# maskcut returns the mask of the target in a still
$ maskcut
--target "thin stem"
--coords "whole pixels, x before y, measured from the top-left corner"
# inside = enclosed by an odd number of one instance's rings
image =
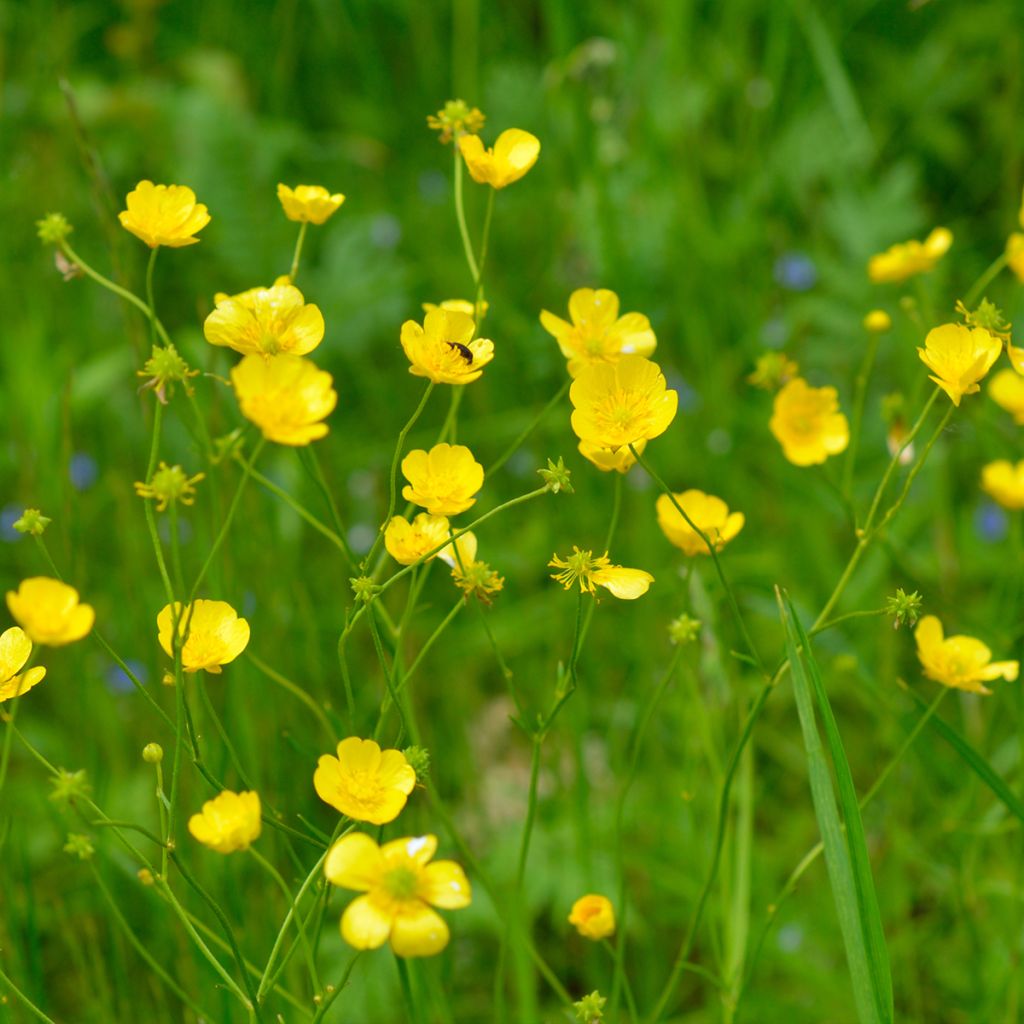
[[[550,399],[536,416],[485,472],[485,479],[491,476],[503,466],[533,432],[555,406],[559,404],[568,392],[572,382],[570,378],[563,382],[557,393]]]
[[[1008,262],[1008,253],[1005,249],[989,266],[976,281],[969,290],[964,300],[964,305],[969,309],[981,295],[983,291],[987,286],[1006,266]]]
[[[749,633],[746,623],[733,590],[726,577],[719,558],[716,546],[705,532],[696,524],[679,503],[671,490],[662,478],[653,469],[633,444],[627,445],[635,459],[661,488],[672,504],[689,526],[700,538],[707,548],[725,592],[732,612],[746,647],[756,666],[764,677],[768,678],[768,672]]]
[[[600,942],[613,961],[613,969],[615,977],[621,977],[625,994],[631,1024],[638,1024],[639,1018],[637,1007],[630,982],[623,968],[622,959],[623,950],[621,944],[614,945],[606,939]],[[621,930],[621,921],[618,926]],[[623,934],[620,929],[619,935]]]
[[[245,656],[259,671],[299,700],[309,708],[317,718],[328,737],[333,739],[336,731],[323,710],[309,694],[298,685],[270,666],[248,649]]]
[[[289,278],[293,285],[297,277],[302,251],[308,228],[308,221],[303,221],[300,226],[289,273]]]
[[[8,975],[0,968],[0,981],[25,1008],[39,1020],[51,1024],[57,1024],[42,1010],[23,992],[19,989]]]
[[[881,332],[870,331],[866,351],[856,378],[853,411],[849,446],[844,460],[841,493],[844,500],[849,502],[851,495],[856,458],[859,444],[867,393],[867,387],[881,338]]]
[[[456,216],[465,256],[472,278],[475,289],[480,279],[480,271],[474,255],[466,222],[463,198],[462,161],[460,150],[457,145],[453,145],[454,167],[454,199]]]
[[[487,258],[490,235],[490,231],[495,200],[496,190],[489,188],[481,240],[478,273],[476,284],[475,309],[475,318],[478,328],[485,315],[483,308],[484,302],[483,274]]]
[[[397,500],[397,479],[398,469],[407,436],[424,410],[435,386],[434,381],[429,381],[415,410],[400,432],[392,459],[389,478],[389,499],[388,510],[371,548],[362,564],[362,569],[364,573],[373,560],[383,541],[385,530],[395,512]]]
[[[329,1008],[347,985],[356,963],[361,955],[361,951],[355,953],[350,959],[337,986],[328,986],[329,994],[322,1002],[313,1019],[312,1024],[318,1024],[323,1021]]]
[[[151,328],[151,344],[155,345],[157,338],[157,319],[154,298],[154,270],[159,250],[159,246],[153,247],[147,264],[146,277],[146,294],[148,303]]]

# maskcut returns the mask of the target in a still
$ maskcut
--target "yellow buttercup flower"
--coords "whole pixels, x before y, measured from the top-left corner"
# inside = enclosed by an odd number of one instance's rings
[[[315,349],[324,337],[325,327],[323,315],[315,304],[306,304],[302,293],[285,278],[278,278],[270,288],[253,288],[233,296],[217,294],[215,310],[204,321],[204,335],[210,344],[230,348],[244,355],[257,354],[266,357],[281,354],[304,355]]]
[[[451,312],[456,312],[475,317],[476,313],[476,304],[471,301],[457,298],[444,300],[439,303],[433,303],[425,302],[421,304],[424,312],[429,313],[439,309]],[[488,312],[489,304],[485,301],[481,301],[480,306],[481,318]]]
[[[462,868],[453,861],[431,861],[437,849],[437,838],[432,835],[397,839],[381,846],[365,833],[351,833],[338,840],[330,849],[325,864],[325,877],[334,885],[363,893],[349,904],[341,918],[341,935],[353,948],[361,950],[378,948],[389,941],[394,954],[403,957],[418,957],[435,955],[443,950],[449,941],[449,929],[443,918],[432,908],[461,909],[471,903],[471,886]]]
[[[823,463],[828,457],[844,451],[849,441],[849,429],[847,419],[839,410],[837,391],[832,387],[813,388],[803,378],[796,378],[784,386],[775,397],[772,417],[769,424],[770,430],[782,446],[785,457],[795,465],[805,466]]]
[[[491,604],[490,598],[504,587],[504,579],[489,564],[477,559],[478,542],[474,533],[470,531],[462,534],[440,551],[438,557],[452,568],[451,574],[455,583],[464,593],[466,597],[475,596],[486,604]]]
[[[616,451],[620,448],[659,436],[668,428],[677,413],[678,393],[669,389],[658,365],[639,355],[625,355],[616,363],[592,363],[580,369],[570,389],[570,398],[574,408],[571,418],[572,428],[580,440],[596,446]]]
[[[410,373],[430,379],[435,383],[462,385],[475,381],[482,375],[483,367],[493,359],[493,341],[473,337],[476,327],[473,317],[462,311],[440,308],[427,312],[422,326],[412,319],[402,324],[400,338],[403,349],[410,363]]]
[[[582,550],[574,545],[572,554],[563,559],[554,554],[548,566],[561,570],[551,576],[568,590],[578,583],[581,592],[595,594],[595,586],[602,586],[619,599],[632,600],[644,595],[655,578],[645,571],[611,564],[607,552],[601,556],[594,556],[590,550]]]
[[[119,213],[119,220],[124,228],[134,234],[152,248],[163,246],[175,248],[193,244],[199,241],[194,235],[209,223],[210,217],[205,205],[197,203],[195,194],[190,187],[175,185],[154,185],[151,181],[143,180],[126,197],[126,210]]]
[[[568,372],[574,377],[581,367],[594,362],[615,362],[624,355],[633,354],[649,357],[656,349],[656,339],[648,318],[641,313],[633,312],[619,316],[619,299],[615,292],[605,289],[580,288],[571,294],[568,305],[571,324],[544,309],[540,315],[541,324],[556,340],[563,355],[568,360]]]
[[[38,666],[30,669],[23,674],[19,675],[31,653],[32,644],[29,638],[21,628],[15,626],[7,629],[0,636],[0,703],[22,695],[42,680],[46,674],[46,667]]]
[[[235,792],[226,790],[213,799],[204,803],[201,812],[191,816],[187,825],[191,835],[202,844],[219,853],[228,854],[246,849],[259,837],[261,830],[261,803],[258,794],[252,791]]]
[[[487,184],[496,189],[504,188],[523,177],[535,164],[540,152],[540,141],[531,133],[518,129],[507,129],[500,134],[492,148],[485,149],[479,137],[473,133],[458,137],[458,146],[471,176],[476,183]]]
[[[672,495],[677,503],[714,546],[718,552],[741,531],[746,521],[742,512],[730,512],[725,502],[719,498],[695,489]],[[668,495],[662,494],[656,500],[656,512],[659,525],[669,541],[689,556],[708,554],[708,547],[673,504]]]
[[[613,906],[608,898],[599,894],[587,894],[575,901],[568,919],[569,923],[575,926],[580,935],[593,941],[600,941],[612,935],[615,930],[615,918]]]
[[[1024,425],[1024,380],[1015,370],[1003,369],[994,375],[988,386],[988,395],[1002,408],[1013,416],[1015,422],[1020,425]]]
[[[1024,509],[1024,461],[1013,463],[1007,460],[998,460],[983,466],[981,481],[981,488],[1001,505],[1010,510]]]
[[[1008,237],[1006,245],[1006,255],[1008,265],[1020,281],[1024,282],[1024,235],[1016,231]]]
[[[416,783],[416,773],[399,750],[382,750],[375,741],[350,737],[337,744],[337,757],[327,754],[320,756],[313,778],[315,790],[320,798],[341,813],[354,820],[380,825],[393,821],[403,809]]]
[[[891,246],[886,252],[872,256],[868,264],[868,274],[871,280],[876,283],[899,282],[917,274],[932,270],[939,260],[951,247],[953,240],[952,234],[947,228],[939,227],[933,230],[924,242],[913,240]]]
[[[398,563],[405,565],[415,564],[429,552],[434,551],[445,541],[451,531],[447,517],[419,513],[411,523],[402,516],[394,516],[389,522],[385,530],[384,539],[385,548]]]
[[[578,445],[579,452],[596,467],[605,472],[618,472],[625,475],[635,464],[636,459],[628,447],[623,447],[616,450],[600,447],[585,441],[580,441]],[[635,445],[638,452],[641,456],[646,445],[646,440],[642,440]]]
[[[46,577],[34,577],[22,580],[17,591],[7,591],[6,598],[10,613],[32,642],[49,646],[60,646],[82,639],[91,631],[96,617],[92,606],[80,602],[78,590],[58,580]]]
[[[990,649],[977,638],[959,635],[945,638],[940,620],[930,614],[922,618],[914,631],[918,656],[927,677],[948,686],[972,692],[986,694],[991,692],[983,683],[1001,678],[1007,681],[1017,680],[1020,664],[1016,661],[992,662]]]
[[[323,186],[299,185],[293,189],[280,182],[277,187],[277,195],[287,219],[297,222],[305,222],[321,226],[341,207],[346,197],[339,193],[332,194]]]
[[[169,657],[174,657],[172,642],[174,627],[174,613],[178,614],[178,636],[187,636],[182,651],[182,667],[185,672],[194,673],[203,670],[213,674],[220,674],[223,665],[231,662],[243,652],[249,642],[250,628],[247,620],[240,618],[230,604],[223,601],[198,599],[191,605],[166,605],[157,616],[158,638],[161,647]]]
[[[950,398],[957,407],[963,396],[980,391],[979,381],[984,378],[1002,351],[1002,341],[983,328],[972,328],[959,324],[947,324],[930,330],[926,337],[924,348],[917,349],[920,358],[932,372],[929,376]]]
[[[886,311],[879,309],[875,309],[866,314],[863,321],[863,325],[866,330],[873,333],[882,333],[888,331],[892,325],[892,321],[890,316]]]
[[[231,371],[231,380],[243,415],[258,426],[268,440],[291,446],[303,446],[326,435],[329,427],[323,421],[335,408],[337,397],[330,374],[317,368],[315,364],[301,356],[281,355],[266,358],[256,355],[246,355]]]
[[[429,452],[419,449],[410,451],[401,462],[401,470],[408,483],[401,491],[405,499],[423,507],[433,516],[451,516],[466,510],[476,502],[475,496],[483,484],[484,470],[466,446],[441,443],[434,446]]]

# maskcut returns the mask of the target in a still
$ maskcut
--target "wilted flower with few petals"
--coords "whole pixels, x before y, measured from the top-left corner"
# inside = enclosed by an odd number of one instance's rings
[[[1001,505],[1010,510],[1024,509],[1024,461],[1013,463],[1007,460],[997,460],[984,466],[982,471],[981,482],[982,489]]]
[[[582,366],[596,362],[615,362],[624,355],[650,356],[656,348],[656,337],[646,316],[636,311],[619,316],[619,298],[615,292],[605,289],[580,288],[571,294],[568,305],[571,323],[545,310],[540,313],[540,323],[556,340],[563,355],[567,360],[568,372],[574,377]]]
[[[416,783],[416,773],[399,749],[382,750],[375,741],[350,736],[337,745],[337,757],[327,754],[320,756],[313,778],[314,787],[319,797],[342,814],[354,820],[380,825],[393,821],[403,809]]]
[[[154,185],[151,181],[143,180],[126,197],[127,209],[118,214],[120,222],[125,229],[134,234],[152,248],[163,246],[175,248],[190,245],[200,241],[194,235],[209,223],[210,217],[205,205],[197,203],[195,193],[189,187],[176,185]]]
[[[746,520],[742,512],[730,512],[725,502],[719,498],[696,489],[690,489],[670,496],[661,494],[656,501],[656,508],[658,523],[668,540],[689,556],[709,554],[708,546],[678,510],[676,504],[681,507],[692,522],[705,534],[717,552],[740,532]]]
[[[204,803],[201,813],[194,814],[188,821],[189,831],[196,840],[216,852],[227,854],[247,849],[259,836],[261,831],[261,804],[258,794],[252,791],[234,792],[226,790],[213,799]]]
[[[38,537],[43,535],[46,529],[53,520],[49,517],[45,516],[37,509],[28,508],[23,511],[21,516],[12,524],[14,530],[20,533]]]
[[[452,567],[451,575],[456,585],[462,590],[466,597],[475,596],[485,604],[490,604],[492,596],[503,589],[504,579],[487,563],[477,559],[478,542],[474,533],[470,531],[460,535],[440,552],[438,557]]]
[[[41,666],[34,667],[19,675],[31,653],[32,643],[24,631],[18,627],[10,627],[0,635],[0,703],[22,695],[42,680],[46,674],[46,668]]]
[[[222,601],[199,599],[190,605],[166,605],[157,616],[159,644],[169,657],[174,657],[172,642],[174,631],[174,615],[178,614],[178,635],[187,636],[181,653],[182,667],[185,672],[192,673],[202,670],[219,675],[223,666],[238,657],[247,646],[250,636],[250,628],[246,619],[240,618],[230,604]]]
[[[761,354],[756,362],[754,371],[746,378],[748,383],[763,390],[774,391],[798,375],[799,367],[797,363],[781,352],[768,351]]]
[[[399,957],[431,956],[441,952],[450,940],[446,921],[431,908],[460,909],[471,903],[471,887],[461,867],[453,861],[432,861],[438,845],[434,835],[397,839],[381,846],[365,833],[351,833],[338,840],[330,849],[325,864],[325,875],[332,884],[363,893],[346,908],[341,920],[341,933],[347,943],[357,949],[375,949],[390,941],[391,950]]]
[[[166,404],[169,397],[173,395],[173,383],[181,383],[189,396],[194,392],[188,380],[200,374],[198,370],[192,370],[171,343],[165,346],[154,346],[151,355],[137,375],[146,379],[140,390],[152,389],[161,403]]]
[[[922,361],[933,372],[929,376],[950,398],[957,407],[963,396],[980,391],[979,381],[985,377],[1002,351],[1002,344],[999,339],[983,328],[972,328],[959,324],[947,324],[931,330],[925,338],[925,347],[917,350]]]
[[[952,244],[953,238],[952,234],[947,228],[939,227],[934,229],[923,243],[915,240],[893,245],[886,252],[872,256],[868,264],[868,274],[871,280],[877,283],[900,282],[911,276],[932,270],[939,260],[948,250]]]
[[[385,530],[384,539],[385,548],[395,560],[404,565],[410,565],[418,562],[431,551],[436,551],[449,535],[450,529],[448,518],[441,516],[434,516],[427,513],[419,513],[411,523],[402,516],[394,516],[389,522]]]
[[[595,594],[595,586],[602,586],[618,599],[632,600],[644,595],[655,578],[645,571],[611,564],[607,553],[601,556],[594,556],[592,552],[574,546],[572,554],[563,559],[555,553],[548,565],[561,570],[551,576],[568,590],[578,583],[581,592]]]
[[[156,500],[156,510],[163,513],[171,504],[178,503],[189,506],[195,503],[195,485],[206,477],[202,472],[189,478],[180,465],[169,466],[162,460],[154,473],[149,483],[139,482],[134,483],[135,492],[140,498]]]
[[[421,449],[410,451],[401,462],[402,473],[408,483],[401,493],[406,500],[423,507],[433,516],[452,516],[470,508],[476,501],[475,496],[483,484],[484,470],[465,445],[436,444],[429,452]]]
[[[608,898],[599,894],[588,894],[575,901],[568,919],[569,923],[575,926],[580,935],[593,941],[599,941],[607,938],[615,932],[615,919],[613,906]]]
[[[534,166],[541,150],[540,141],[531,133],[518,129],[508,129],[499,135],[492,149],[485,149],[479,137],[469,134],[460,136],[458,140],[459,148],[471,176],[475,182],[489,185],[496,189],[501,189],[519,180]]]
[[[400,338],[403,349],[410,363],[409,372],[417,376],[426,377],[436,383],[460,385],[471,383],[482,375],[483,367],[493,359],[494,343],[487,339],[473,337],[476,327],[473,317],[461,311],[440,308],[427,312],[422,326],[411,319],[402,325]]]
[[[229,347],[244,355],[257,354],[267,357],[280,354],[304,355],[315,349],[324,338],[325,326],[321,310],[314,304],[306,304],[302,293],[285,278],[278,278],[271,288],[253,288],[233,296],[217,294],[215,310],[204,321],[204,334],[208,342],[216,346]]]
[[[317,368],[311,361],[295,355],[280,355],[267,358],[257,355],[247,355],[231,370],[231,379],[243,415],[258,426],[268,440],[291,446],[303,446],[326,435],[329,427],[323,421],[335,408],[337,397],[330,374]]]
[[[297,222],[305,222],[320,226],[335,213],[344,202],[346,197],[341,193],[331,194],[324,186],[298,185],[294,189],[279,182],[277,189],[277,196],[288,219]]]
[[[78,640],[89,634],[96,616],[91,605],[80,603],[78,591],[63,582],[47,577],[32,577],[22,581],[17,591],[8,591],[6,595],[7,604],[13,618],[24,630],[32,642],[50,646],[61,646]]]
[[[658,365],[639,355],[625,355],[616,363],[594,363],[581,368],[570,389],[570,398],[574,408],[571,418],[572,428],[582,442],[614,451],[658,436],[666,430],[677,412],[678,396],[674,390],[669,389]]]
[[[847,419],[839,410],[837,390],[833,387],[813,388],[803,378],[796,378],[784,386],[775,397],[772,417],[769,424],[770,430],[782,446],[785,457],[795,465],[804,466],[823,463],[828,456],[840,453],[848,446],[849,430]]]
[[[448,100],[444,107],[435,114],[427,116],[427,124],[430,129],[440,132],[439,141],[444,144],[466,133],[475,134],[482,130],[485,122],[485,115],[476,107],[471,108],[463,99]]]
[[[960,635],[945,637],[940,620],[932,615],[922,617],[915,630],[918,656],[926,676],[947,686],[972,692],[986,694],[991,692],[983,683],[1001,678],[1013,682],[1018,677],[1019,665],[1018,661],[992,662],[991,650],[977,638]]]

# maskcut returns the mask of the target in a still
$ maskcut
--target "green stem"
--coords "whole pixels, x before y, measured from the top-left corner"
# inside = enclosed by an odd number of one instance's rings
[[[289,278],[293,285],[297,277],[302,251],[308,228],[308,221],[303,221],[300,226],[289,273]]]
[[[421,1024],[422,1018],[419,1005],[415,995],[410,975],[409,966],[404,958],[395,955],[395,961],[400,981],[400,985],[410,1024]]]
[[[472,278],[475,289],[480,279],[480,270],[474,255],[466,222],[463,197],[462,160],[460,151],[457,145],[453,145],[454,167],[454,199],[456,216],[465,256]]]
[[[768,678],[769,674],[751,637],[734,592],[726,577],[715,545],[704,531],[696,524],[679,503],[670,488],[643,457],[633,444],[627,445],[635,459],[647,472],[664,493],[689,526],[700,538],[707,548],[713,562],[720,581],[724,589],[734,618],[739,629],[745,645],[756,666],[764,677]]]
[[[362,952],[356,952],[350,959],[337,986],[327,986],[330,990],[329,994],[322,1002],[313,1019],[312,1024],[320,1024],[324,1019],[330,1007],[347,985],[354,967]]]
[[[617,979],[621,977],[631,1024],[638,1024],[639,1018],[637,1006],[629,979],[623,968],[623,950],[620,942],[615,945],[606,939],[600,943],[612,959],[614,975]],[[621,921],[617,924],[620,930],[618,934],[621,934]]]
[[[852,421],[849,446],[844,460],[841,494],[845,502],[850,500],[857,452],[859,444],[867,393],[867,387],[881,338],[881,332],[873,331],[869,333],[867,348],[856,379]]]
[[[429,381],[415,410],[400,432],[392,459],[389,477],[389,499],[388,510],[371,548],[361,566],[364,573],[372,562],[383,541],[385,530],[395,512],[397,500],[397,479],[398,469],[407,436],[424,410],[435,386],[434,381]]]
[[[491,188],[488,193],[480,250],[479,264],[478,268],[479,272],[476,281],[475,310],[474,310],[477,329],[484,317],[483,304],[484,295],[483,276],[488,250],[496,190]]]
[[[155,346],[157,339],[157,319],[154,298],[154,270],[159,250],[159,246],[153,247],[147,264],[146,277],[146,294],[149,310],[149,316],[151,327],[151,344]]]
[[[35,1018],[48,1024],[57,1024],[46,1013],[33,1003],[31,999],[17,987],[10,977],[0,968],[0,981],[11,993]]]
[[[1005,250],[988,267],[971,287],[963,301],[965,306],[970,309],[981,295],[985,288],[1006,266],[1008,262],[1008,254]]]
[[[268,665],[248,649],[245,656],[259,671],[299,700],[309,708],[317,718],[328,738],[334,739],[336,731],[323,710],[309,694],[295,683]]]
[[[300,449],[300,453],[305,453],[305,458],[312,467],[313,476],[328,507],[337,537],[350,565],[354,570],[358,564],[358,561],[348,544],[346,530],[333,495],[329,487],[315,446],[310,445],[304,449]]]
[[[553,408],[558,405],[568,392],[572,383],[571,379],[567,379],[552,398],[545,405],[536,416],[485,472],[485,479],[491,476],[504,465],[507,461],[533,432]]]

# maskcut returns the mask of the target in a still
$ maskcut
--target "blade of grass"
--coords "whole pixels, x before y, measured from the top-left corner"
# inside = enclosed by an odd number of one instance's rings
[[[867,949],[856,884],[850,857],[839,816],[831,774],[818,731],[804,660],[799,651],[797,634],[781,594],[777,591],[780,615],[784,629],[786,649],[808,765],[808,773],[813,805],[821,833],[825,859],[850,973],[858,1020],[863,1024],[883,1024]]]
[[[789,614],[798,636],[823,725],[835,776],[845,829],[846,840],[857,889],[859,911],[881,1016],[884,1021],[893,1021],[894,1014],[891,967],[874,884],[857,794],[838,728],[810,642],[790,600],[786,598]]]

